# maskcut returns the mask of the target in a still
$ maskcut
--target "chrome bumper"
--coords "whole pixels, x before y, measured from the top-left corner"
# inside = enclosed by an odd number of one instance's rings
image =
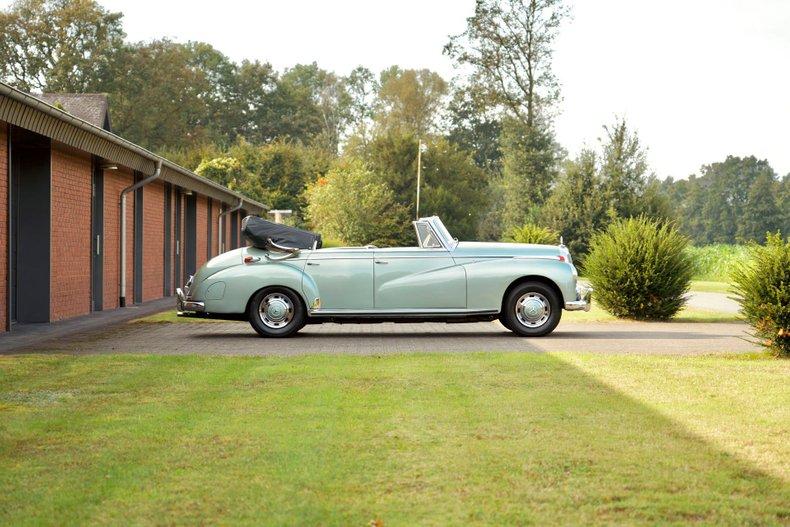
[[[584,284],[578,284],[576,288],[577,294],[577,298],[575,301],[565,302],[565,309],[569,311],[589,311],[591,307],[591,297],[593,290],[593,288]]]
[[[181,288],[176,288],[176,295],[177,309],[178,313],[189,313],[187,312],[201,313],[205,312],[205,303],[190,300]]]

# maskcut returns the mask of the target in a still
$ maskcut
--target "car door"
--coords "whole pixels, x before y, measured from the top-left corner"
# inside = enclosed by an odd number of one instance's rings
[[[416,312],[435,309],[466,309],[466,276],[464,268],[456,265],[450,253],[445,248],[392,248],[375,250],[374,262],[375,306],[377,311],[399,310],[412,310]]]
[[[335,248],[312,251],[305,266],[305,272],[316,282],[320,300],[321,311],[335,310],[354,311],[372,310],[374,306],[373,278],[373,249],[367,248]]]

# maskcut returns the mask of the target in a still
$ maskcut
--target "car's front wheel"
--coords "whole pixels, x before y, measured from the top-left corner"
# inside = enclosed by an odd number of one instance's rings
[[[267,337],[288,337],[300,330],[305,324],[306,315],[304,306],[296,293],[286,288],[274,287],[261,290],[251,300],[248,309],[248,317],[251,325],[260,336]]]
[[[503,325],[518,335],[523,336],[543,336],[552,332],[558,324],[562,315],[560,299],[558,295],[551,287],[539,282],[526,282],[514,288],[507,296],[503,305]]]

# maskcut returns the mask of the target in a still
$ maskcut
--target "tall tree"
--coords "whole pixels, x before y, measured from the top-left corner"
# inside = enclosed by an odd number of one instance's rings
[[[561,234],[574,256],[582,257],[587,253],[592,235],[606,226],[609,220],[607,213],[607,206],[603,198],[603,185],[599,174],[598,159],[596,152],[590,149],[583,149],[575,159],[566,162],[563,171],[542,212],[542,219],[547,226]]]
[[[767,233],[777,230],[781,224],[782,218],[781,212],[777,204],[777,195],[779,190],[779,184],[770,174],[762,173],[756,179],[750,187],[746,200],[742,217],[738,218],[737,236],[738,240],[748,241],[753,240],[761,243],[765,241]]]
[[[472,83],[481,87],[492,102],[503,106],[529,128],[534,127],[540,118],[548,119],[547,113],[559,99],[559,86],[552,69],[553,43],[561,23],[570,13],[562,0],[477,0],[474,15],[467,19],[467,27],[464,32],[451,38],[444,51],[459,63],[473,68]]]
[[[374,112],[374,105],[378,96],[379,85],[373,72],[363,66],[359,66],[343,79],[345,90],[349,98],[348,113],[348,125],[343,137],[347,140],[353,137],[353,141],[360,143],[364,147],[370,141]]]
[[[534,213],[543,203],[556,176],[561,152],[554,139],[552,126],[553,110],[559,98],[559,85],[552,71],[553,44],[561,23],[570,13],[562,0],[477,0],[474,15],[468,19],[465,32],[451,38],[444,51],[460,65],[471,69],[471,75],[467,83],[480,91],[487,104],[504,112],[508,118],[504,123],[500,141],[503,163],[503,202],[502,222],[505,229],[514,227],[534,219]]]
[[[499,139],[502,129],[502,119],[497,113],[493,112],[478,89],[472,85],[467,87],[456,87],[451,101],[448,107],[449,121],[448,139],[462,148],[472,153],[476,163],[480,167],[495,172],[501,171],[501,152]]]
[[[603,186],[603,197],[606,201],[612,214],[624,218],[636,216],[644,212],[643,204],[640,199],[646,186],[648,171],[646,153],[639,140],[637,133],[630,129],[625,119],[618,118],[612,126],[604,126],[606,135],[603,145],[601,170]]]
[[[113,67],[119,53],[123,53],[122,13],[108,11],[92,0],[16,0],[8,10],[0,12],[0,79],[26,91],[54,91],[71,92],[110,91],[115,74]]]
[[[316,144],[337,155],[342,133],[350,119],[350,111],[351,99],[347,92],[343,81],[334,74],[322,69],[315,62],[308,65],[299,64],[289,69],[283,74],[281,82],[303,97],[311,103],[305,111],[314,113],[321,131],[315,137]]]
[[[378,132],[382,134],[412,134],[420,138],[436,132],[444,98],[448,90],[448,85],[440,75],[427,69],[420,70],[402,69],[395,65],[381,73],[379,95],[375,112],[375,120]]]

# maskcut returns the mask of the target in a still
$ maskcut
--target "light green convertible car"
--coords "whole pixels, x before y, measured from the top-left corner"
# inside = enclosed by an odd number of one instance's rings
[[[562,310],[590,310],[591,289],[577,283],[577,272],[565,246],[470,242],[460,242],[452,237],[439,218],[434,216],[414,221],[417,245],[413,247],[379,248],[374,246],[331,248],[320,248],[320,236],[293,229],[295,234],[310,234],[309,244],[286,243],[289,228],[254,219],[277,230],[279,243],[261,231],[265,242],[224,253],[207,262],[177,293],[178,311],[182,314],[223,318],[246,318],[262,337],[283,337],[293,335],[306,324],[328,322],[336,323],[442,321],[448,322],[499,321],[507,328],[520,336],[542,336],[550,333],[560,321]]]

